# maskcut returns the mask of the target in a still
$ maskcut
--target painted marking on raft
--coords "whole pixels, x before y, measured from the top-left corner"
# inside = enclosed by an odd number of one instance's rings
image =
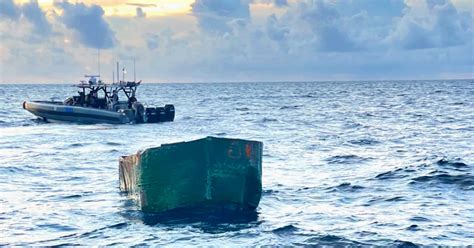
[[[234,142],[233,144],[232,142],[229,148],[227,154],[228,152],[228,157],[234,159],[238,159],[242,157],[242,152],[239,146]]]
[[[251,144],[246,144],[245,153],[246,151],[246,156],[249,160],[251,158],[252,152],[252,148]]]

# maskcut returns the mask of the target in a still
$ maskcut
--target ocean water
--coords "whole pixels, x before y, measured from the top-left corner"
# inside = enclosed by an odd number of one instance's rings
[[[138,91],[138,99],[151,105],[176,104],[176,120],[171,123],[132,125],[88,125],[44,123],[21,108],[22,100],[46,100],[52,97],[66,98],[76,90],[68,85],[1,85],[0,90],[0,245],[210,245],[214,246],[229,245],[386,245],[399,246],[422,245],[474,245],[474,81],[455,81],[318,82],[310,83],[274,83],[144,84]],[[263,174],[264,191],[258,210],[247,213],[224,213],[176,212],[154,215],[140,213],[133,202],[120,192],[118,186],[118,158],[144,148],[177,141],[191,140],[209,135],[252,139],[264,141]]]

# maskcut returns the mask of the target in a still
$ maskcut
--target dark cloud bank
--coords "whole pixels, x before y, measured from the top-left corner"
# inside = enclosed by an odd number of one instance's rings
[[[37,34],[42,37],[49,37],[52,33],[52,27],[46,17],[46,13],[40,8],[37,1],[33,1],[26,3],[22,5],[17,5],[11,0],[0,0],[0,20],[9,20],[14,22],[18,22],[22,18],[23,18],[33,25],[33,32]]]
[[[58,18],[66,27],[74,31],[75,38],[87,47],[104,49],[114,47],[117,42],[115,38],[115,34],[110,27],[108,23],[104,19],[104,11],[99,5],[86,5],[82,3],[77,3],[73,4],[68,2],[59,2],[54,5],[60,8],[64,11]]]

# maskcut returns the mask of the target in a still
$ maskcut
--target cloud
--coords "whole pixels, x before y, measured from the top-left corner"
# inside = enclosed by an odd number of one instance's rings
[[[294,51],[298,50],[319,52],[348,52],[361,49],[358,40],[358,33],[359,27],[351,25],[353,21],[352,17],[342,16],[336,8],[334,2],[316,0],[300,1],[295,5],[289,7],[284,15],[278,18],[274,15],[267,17],[266,33],[272,40],[285,43]]]
[[[155,4],[151,4],[137,3],[127,3],[127,5],[132,6],[144,8],[147,7],[156,7],[156,5]]]
[[[468,39],[472,24],[468,21],[471,17],[457,11],[449,1],[427,1],[415,0],[411,3],[398,0],[377,1],[371,0],[350,1],[334,0],[304,0],[288,3],[284,13],[270,14],[265,18],[263,24],[252,23],[251,17],[235,18],[235,11],[225,11],[228,17],[211,21],[225,27],[218,30],[225,30],[224,38],[194,36],[190,51],[200,51],[195,66],[200,68],[203,74],[215,75],[219,74],[222,78],[226,74],[254,77],[285,78],[289,75],[307,78],[334,75],[358,78],[370,77],[375,78],[399,78],[412,76],[418,78],[457,68],[465,73],[472,61],[467,54],[472,54],[472,42],[469,46]],[[193,11],[202,30],[210,30],[202,24],[207,16],[222,16],[222,8],[211,8],[206,1],[206,11],[200,11],[195,5]],[[231,17],[245,21],[246,25],[232,25]],[[186,53],[187,62],[191,63],[194,53]],[[413,4],[424,5],[423,9],[414,9]],[[419,50],[423,48],[438,48],[443,50]],[[270,1],[254,1],[254,3],[273,3]],[[445,61],[451,61],[448,66]],[[448,49],[444,47],[457,47]]]
[[[288,6],[288,4],[287,0],[274,0],[274,2],[275,6],[280,7]]]
[[[141,7],[136,7],[136,17],[138,18],[142,18],[146,17],[146,14]]]
[[[341,52],[354,50],[356,46],[355,43],[349,35],[349,31],[345,28],[343,19],[335,7],[330,4],[323,1],[310,1],[309,3],[300,5],[300,10],[299,10],[301,19],[307,22],[311,27],[315,36],[315,45],[319,51],[328,51]]]
[[[73,30],[75,35],[75,38],[84,45],[91,48],[103,48],[101,49],[111,48],[115,46],[117,42],[115,38],[115,34],[107,22],[104,18],[104,11],[99,5],[92,5],[88,6],[83,3],[72,4],[68,2],[59,2],[54,5],[64,11],[58,18],[66,27]]]
[[[148,49],[153,50],[157,49],[158,48],[160,43],[159,40],[159,36],[156,34],[149,33],[147,34],[146,35],[146,41]]]
[[[40,36],[49,36],[52,32],[52,28],[46,17],[46,13],[41,9],[37,1],[32,1],[30,2],[25,4],[21,7],[24,16],[28,21],[34,25],[34,29],[35,33],[40,34],[42,35]]]
[[[0,21],[10,19],[13,23],[12,27],[15,27],[15,33],[10,32],[5,36],[14,37],[22,36],[25,41],[35,43],[44,41],[53,34],[51,23],[47,20],[46,12],[41,9],[37,0],[32,0],[29,2],[22,4],[16,4],[12,1],[8,0],[0,0],[0,16],[5,18],[0,19]]]
[[[473,27],[471,11],[460,10],[458,6],[447,0],[293,0],[280,5],[274,0],[197,0],[192,6],[192,15],[166,16],[158,18],[140,18],[119,16],[104,16],[101,7],[81,4],[56,3],[56,8],[60,8],[57,17],[50,20],[50,24],[57,33],[44,43],[32,43],[27,39],[32,32],[28,27],[32,26],[23,7],[19,5],[17,21],[0,23],[0,33],[5,34],[0,51],[3,61],[15,68],[5,73],[5,80],[20,80],[27,77],[21,74],[23,68],[34,67],[37,71],[30,75],[58,81],[84,71],[95,71],[95,66],[90,67],[90,59],[95,59],[88,47],[109,47],[113,48],[102,52],[103,62],[136,57],[142,77],[148,82],[178,81],[279,81],[302,80],[407,79],[460,77],[472,77],[472,67],[474,63],[472,37]],[[150,6],[132,5],[128,6],[134,10],[141,8],[144,15]],[[55,71],[53,76],[48,68],[57,67],[62,69]],[[2,13],[2,20],[12,20]],[[60,63],[74,62],[74,66]],[[76,46],[77,41],[86,46]]]
[[[0,19],[7,18],[11,20],[16,21],[19,19],[21,13],[19,7],[17,7],[13,1],[14,0],[1,0],[0,3]]]
[[[286,0],[253,0],[253,3],[257,3],[272,4],[277,7],[284,7],[288,6],[288,1]]]
[[[300,50],[305,51],[313,50],[317,52],[343,52],[372,51],[392,49],[426,49],[444,47],[459,46],[469,43],[473,36],[472,23],[472,15],[468,12],[459,12],[449,0],[406,0],[406,2],[392,0],[388,1],[361,0],[356,1],[328,0],[307,0],[290,5],[285,14],[279,18],[273,15],[267,19],[266,30],[267,35],[275,42],[280,42],[282,46],[288,46],[290,51]],[[391,10],[386,10],[386,5],[392,6]]]
[[[175,41],[173,39],[173,35],[174,35],[171,29],[165,29],[156,33],[146,33],[145,36],[146,44],[149,50],[155,50],[159,48],[160,46],[170,48]]]
[[[277,41],[281,41],[285,40],[288,36],[290,32],[290,29],[286,26],[280,24],[276,16],[277,15],[272,14],[267,18],[266,29],[267,35],[268,35],[270,39]]]
[[[284,9],[276,8],[273,1],[255,0],[246,2],[236,1],[228,5],[211,1],[197,1],[193,8],[193,14],[200,28],[194,32],[184,33],[177,30],[173,38],[167,41],[162,35],[147,35],[146,41],[149,49],[153,49],[148,56],[142,58],[149,61],[150,67],[160,70],[159,75],[170,80],[178,74],[181,80],[196,81],[233,81],[308,80],[373,79],[436,78],[445,75],[467,75],[472,69],[472,46],[465,42],[461,45],[443,47],[435,44],[447,44],[442,35],[454,30],[472,30],[472,24],[468,22],[469,18],[458,12],[451,12],[449,5],[436,3],[415,15],[415,10],[410,14],[418,27],[409,27],[411,40],[405,40],[406,46],[401,47],[400,42],[392,42],[392,38],[399,31],[400,21],[407,15],[411,5],[400,0],[375,1],[371,0],[312,0],[290,1]],[[269,3],[275,12],[253,12],[248,15],[241,13],[252,3]],[[430,37],[432,28],[438,38]],[[417,47],[434,47],[431,49],[421,49]],[[387,5],[394,8],[383,10]],[[465,34],[458,37],[466,39]],[[206,25],[209,20],[213,25]]]
[[[222,33],[229,32],[231,29],[228,22],[238,19],[246,21],[249,21],[250,18],[249,1],[245,0],[196,0],[191,6],[193,15],[196,16],[199,25],[201,29],[207,32],[216,33]]]
[[[425,49],[445,47],[458,46],[471,42],[473,33],[472,26],[472,16],[468,13],[460,13],[450,1],[442,0],[428,0],[424,1],[407,1],[407,6],[405,10],[405,14],[400,18],[393,32],[390,36],[388,40],[393,46],[405,49]]]
[[[406,6],[403,0],[340,0],[336,0],[332,2],[336,9],[337,8],[341,15],[348,16],[353,15],[359,13],[363,11],[367,12],[371,16],[381,16],[389,21],[393,17],[401,15],[403,10]]]

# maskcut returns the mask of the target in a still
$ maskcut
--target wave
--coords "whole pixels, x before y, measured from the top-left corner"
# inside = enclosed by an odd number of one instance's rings
[[[413,184],[428,183],[431,185],[447,184],[450,185],[457,185],[466,190],[474,190],[474,175],[469,174],[457,175],[453,175],[446,172],[438,171],[433,171],[428,175],[414,177],[410,183]]]
[[[410,221],[421,222],[431,222],[431,220],[427,218],[419,216],[415,216],[409,219]]]
[[[262,194],[263,196],[267,196],[279,193],[279,192],[278,190],[266,189],[267,190],[263,190]]]
[[[286,225],[282,227],[277,228],[272,230],[272,232],[278,235],[286,235],[297,232],[300,229],[296,227],[295,226],[290,224],[291,225]]]
[[[17,173],[26,171],[25,170],[25,169],[20,167],[14,166],[1,166],[0,169],[0,174]]]
[[[119,146],[124,145],[122,143],[114,142],[105,142],[105,145],[114,146]]]
[[[262,123],[272,122],[276,122],[279,121],[275,118],[269,118],[265,117],[262,119],[261,120]]]
[[[368,127],[361,124],[362,123],[352,122],[347,122],[349,123],[345,123],[344,126],[345,129],[354,129],[364,128]]]
[[[8,120],[1,120],[0,123],[0,127],[6,127],[4,128],[13,127],[24,127],[35,126],[49,123],[41,119],[37,118],[30,119],[26,118],[22,119],[12,118],[5,118]]]
[[[89,238],[105,237],[104,232],[109,229],[123,229],[129,226],[130,224],[123,222],[110,225],[84,232],[79,232],[61,236],[57,238],[38,241],[27,241],[23,243],[19,243],[16,245],[25,246],[31,246],[31,245],[35,246],[39,245],[44,246],[69,246],[84,245],[76,239]],[[59,228],[64,228],[64,226],[60,225]],[[68,231],[76,230],[75,228]],[[74,243],[69,241],[74,240]]]
[[[401,196],[395,196],[397,197],[392,197],[384,200],[387,202],[393,202],[406,201],[406,198]]]
[[[250,109],[246,107],[241,107],[243,108],[235,108],[235,110],[240,111],[249,111]]]
[[[69,147],[74,148],[83,147],[87,145],[91,145],[90,144],[82,143],[72,143],[74,144],[70,144]]]
[[[458,169],[466,169],[470,167],[470,166],[462,162],[458,159],[450,160],[446,158],[442,158],[436,162],[437,165],[445,167],[452,167]]]
[[[411,225],[410,226],[406,228],[406,230],[411,231],[418,231],[422,229],[418,226],[419,225],[413,224]]]
[[[356,192],[365,189],[365,187],[358,185],[353,185],[350,183],[345,182],[333,187],[326,188],[327,191],[328,189],[328,192],[336,192],[340,191],[345,192]]]
[[[363,206],[373,206],[377,204],[385,204],[389,203],[391,204],[397,202],[403,202],[409,200],[402,196],[389,197],[375,196],[377,197],[373,197],[365,203],[364,202]]]
[[[83,195],[79,194],[75,194],[71,195],[68,195],[59,197],[62,199],[74,199],[83,197]]]
[[[409,184],[416,185],[422,185],[427,184],[431,186],[454,185],[458,186],[462,189],[467,190],[474,190],[474,176],[471,172],[471,166],[463,162],[459,158],[451,159],[450,158],[434,156],[434,158],[426,158],[415,164],[401,168],[397,168],[389,171],[377,174],[373,179],[380,180],[409,179]]]
[[[309,238],[304,241],[305,242],[301,244],[297,244],[295,245],[312,246],[320,246],[339,247],[352,247],[357,246],[357,247],[366,245],[370,245],[369,244],[365,244],[357,241],[352,240],[342,237],[334,235],[329,234],[327,235],[320,235]]]
[[[292,110],[301,108],[303,105],[287,105],[289,106],[284,106],[280,107],[280,110]]]
[[[379,144],[380,142],[374,139],[366,138],[368,139],[359,139],[355,140],[351,140],[348,142],[355,145],[359,145],[363,146],[367,145],[367,146]]]
[[[335,155],[337,156],[332,156],[326,159],[327,162],[331,164],[347,164],[362,163],[372,159],[370,158],[366,158],[355,155]]]
[[[394,179],[398,179],[402,178],[409,177],[409,173],[411,173],[415,171],[415,170],[407,168],[399,168],[392,171],[389,171],[381,173],[375,176],[375,179],[381,180]]]

